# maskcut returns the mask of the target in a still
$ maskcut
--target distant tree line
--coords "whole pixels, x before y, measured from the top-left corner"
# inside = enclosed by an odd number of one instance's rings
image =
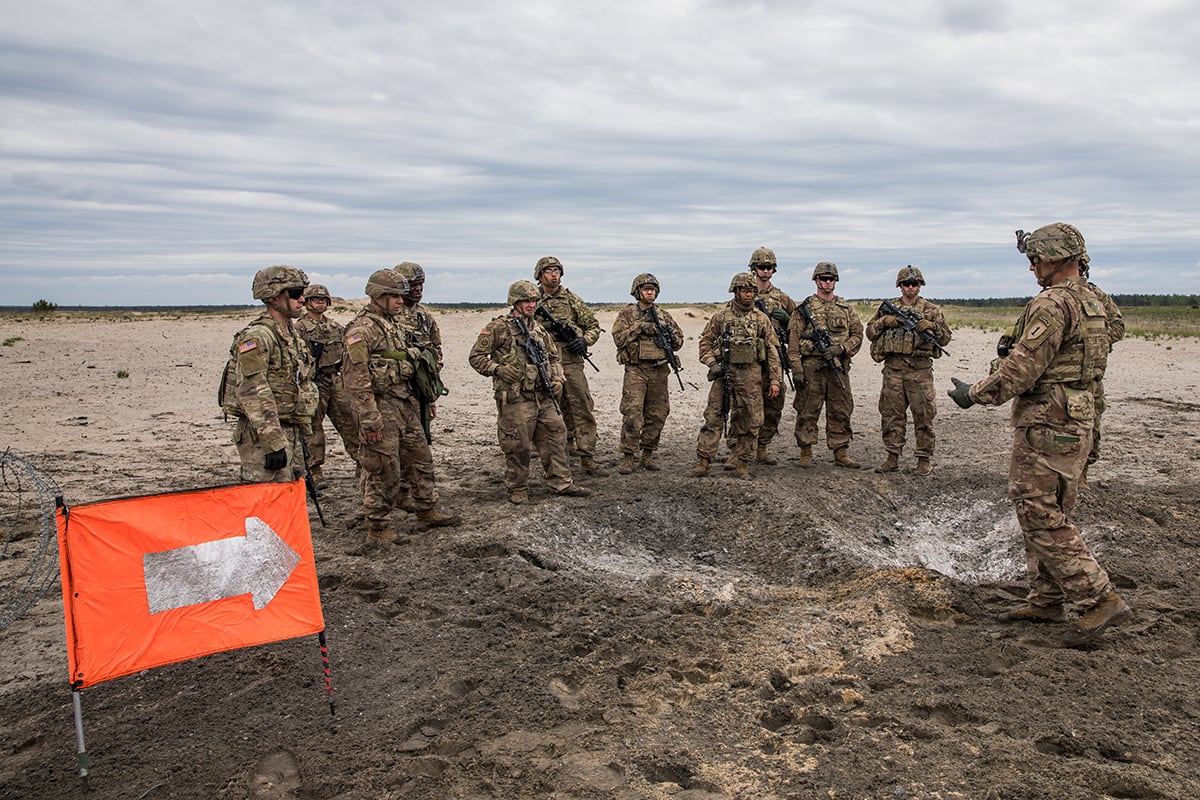
[[[1200,295],[1122,294],[1110,295],[1119,307],[1200,307]],[[971,307],[1003,307],[1024,306],[1031,298],[1027,297],[946,299],[939,298],[933,302],[942,304]]]

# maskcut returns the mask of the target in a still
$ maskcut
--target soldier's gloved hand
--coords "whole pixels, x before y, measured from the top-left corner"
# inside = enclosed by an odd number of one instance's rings
[[[274,451],[266,454],[264,460],[264,470],[273,472],[281,470],[285,468],[287,464],[287,453],[286,448]]]
[[[521,368],[510,364],[503,364],[496,370],[496,375],[502,382],[512,384],[520,384],[525,377],[524,372]]]
[[[788,328],[790,320],[788,313],[782,308],[777,308],[770,312],[770,316],[776,325],[784,329]]]
[[[973,400],[969,397],[970,384],[953,377],[952,379],[955,388],[946,392],[960,407],[965,409],[969,408],[975,404]]]
[[[642,333],[649,336],[657,336],[658,328],[652,320],[646,320],[642,323],[641,330]]]
[[[826,361],[832,361],[841,357],[845,352],[844,346],[837,344],[833,344],[822,354]]]
[[[722,362],[718,361],[714,361],[708,368],[707,378],[710,382],[715,380],[722,374]]]
[[[586,341],[582,336],[578,336],[566,343],[566,348],[570,353],[578,355],[583,355],[587,353],[588,346]]]
[[[563,394],[564,383],[561,381],[552,381],[551,385],[553,394],[555,398],[561,401]]]
[[[894,315],[884,315],[879,319],[884,328],[895,328],[900,327],[902,323],[898,317]]]
[[[793,385],[798,388],[804,386],[805,382],[805,376],[803,368],[797,368],[792,370]]]
[[[937,327],[931,320],[923,319],[917,323],[915,330],[917,333],[921,333],[935,329]]]

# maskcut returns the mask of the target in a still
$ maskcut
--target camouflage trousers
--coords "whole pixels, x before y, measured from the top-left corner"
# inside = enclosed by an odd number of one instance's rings
[[[1008,482],[1008,497],[1012,501],[1024,536],[1030,605],[1052,606],[1070,602],[1085,610],[1108,589],[1109,577],[1092,554],[1068,516],[1077,501],[1078,482],[1090,448],[1090,430],[1078,435],[1059,431],[1045,426],[1015,428]]]
[[[757,447],[766,449],[777,434],[786,402],[786,386],[781,386],[778,396],[774,398],[768,397],[769,381],[765,375],[762,382],[763,412],[763,420],[757,435]],[[726,437],[727,444],[731,453],[736,449],[736,440],[731,434]]]
[[[433,508],[438,500],[431,451],[420,424],[418,404],[415,398],[400,398],[390,395],[376,396],[376,403],[383,420],[382,439],[374,444],[361,440],[357,459],[363,470],[360,475],[364,515],[370,527],[377,529],[386,528],[392,512],[407,483],[414,505],[420,510]]]
[[[907,412],[911,409],[915,442],[914,456],[919,457],[933,457],[936,441],[933,424],[936,413],[935,391],[932,368],[895,367],[885,364],[882,373],[882,384],[878,405],[881,418],[881,429],[883,442],[888,453],[899,455],[903,450],[906,436]]]
[[[754,450],[763,421],[763,379],[761,367],[757,364],[731,367],[732,385],[727,431],[727,439],[732,455],[751,463],[755,455]],[[722,377],[718,376],[712,383],[697,442],[697,455],[701,458],[716,459],[724,422],[722,414],[724,390]]]
[[[648,361],[637,364],[626,364],[619,409],[622,416],[620,447],[622,454],[636,454],[639,450],[654,451],[658,446],[665,423],[670,411],[668,378],[670,374],[670,367],[665,363]]]
[[[359,446],[358,426],[343,386],[340,374],[320,375],[317,382],[319,393],[318,405],[312,421],[312,433],[308,438],[310,455],[309,464],[310,469],[319,469],[326,460],[326,438],[324,423],[327,416],[341,438],[346,451],[353,459],[357,457]]]
[[[573,443],[573,447],[582,457],[594,457],[597,439],[597,427],[594,415],[594,403],[584,371],[584,362],[563,362],[564,384],[561,399],[562,419],[566,427],[568,440]]]
[[[240,479],[244,482],[291,482],[304,475],[304,457],[301,443],[303,436],[301,426],[289,423],[281,423],[281,427],[286,438],[287,463],[283,469],[276,471],[269,471],[264,468],[265,454],[254,428],[245,417],[238,417],[233,437],[241,462]]]
[[[829,449],[833,450],[849,445],[853,438],[851,419],[854,407],[848,371],[844,373],[836,373],[822,358],[805,356],[802,361],[805,380],[804,388],[797,388],[793,406],[797,413],[795,436],[798,445],[810,446],[818,442],[818,423],[823,406],[825,410],[826,440]],[[839,377],[843,385],[838,384]]]
[[[498,416],[497,423],[499,444],[505,457],[505,485],[509,492],[527,489],[531,454],[536,449],[543,466],[547,485],[557,491],[569,486],[573,483],[567,447],[567,430],[562,418],[555,410],[549,398],[539,393],[523,393],[515,396],[511,393],[501,392],[497,399]]]

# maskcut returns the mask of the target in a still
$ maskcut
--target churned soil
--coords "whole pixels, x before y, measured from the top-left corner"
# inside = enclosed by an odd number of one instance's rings
[[[442,313],[450,394],[439,404],[434,449],[443,504],[464,518],[461,527],[422,533],[399,511],[394,522],[407,540],[387,551],[366,553],[353,467],[332,433],[322,529],[313,516],[313,536],[335,688],[336,715],[330,715],[315,637],[214,655],[102,683],[82,692],[91,798],[150,798],[581,798],[1191,798],[1200,794],[1200,603],[1196,598],[1200,527],[1198,496],[1200,345],[1191,339],[1119,342],[1109,369],[1104,460],[1094,467],[1075,514],[1087,540],[1137,614],[1086,650],[1059,649],[1055,625],[1000,625],[993,617],[1023,597],[1023,549],[1005,489],[1010,434],[1006,408],[959,409],[941,394],[933,476],[871,472],[884,458],[876,407],[880,371],[863,352],[851,372],[857,405],[852,455],[869,469],[841,470],[821,448],[814,469],[797,468],[790,402],[773,452],[781,460],[744,481],[717,466],[709,478],[689,478],[707,385],[694,351],[704,311],[677,309],[686,333],[685,376],[703,390],[673,388],[659,471],[616,475],[621,371],[607,333],[595,350],[592,380],[608,477],[582,478],[594,496],[562,499],[544,489],[536,466],[530,506],[506,502],[490,384],[467,367],[466,353],[492,312]],[[0,353],[4,441],[56,482],[68,504],[235,482],[238,460],[214,397],[229,343],[243,316],[132,316],[114,319],[0,320],[0,339],[20,338]],[[81,798],[60,596],[56,588],[1,634],[7,668],[0,677],[0,798]],[[935,367],[938,386],[985,376],[995,335],[963,329]],[[251,795],[263,775],[293,767],[295,788]],[[10,545],[8,559],[34,558],[33,524]]]

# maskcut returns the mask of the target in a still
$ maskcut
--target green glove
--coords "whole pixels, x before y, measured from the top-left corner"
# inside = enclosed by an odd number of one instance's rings
[[[722,372],[722,362],[718,361],[714,361],[708,368],[708,380],[713,381],[720,377]]]
[[[770,313],[770,316],[774,323],[781,328],[786,330],[789,326],[790,318],[786,311],[782,308],[777,308]]]
[[[975,404],[973,400],[969,397],[970,384],[956,378],[952,378],[955,388],[946,392],[961,408],[969,408]]]

